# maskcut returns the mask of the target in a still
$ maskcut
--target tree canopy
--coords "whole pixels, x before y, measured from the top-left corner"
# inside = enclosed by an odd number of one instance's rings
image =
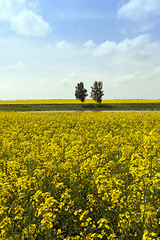
[[[84,83],[82,82],[81,82],[77,84],[78,85],[74,87],[77,89],[75,91],[75,95],[76,99],[81,100],[79,101],[84,102],[87,96],[88,96],[87,91],[84,87]]]
[[[97,81],[96,80],[91,88],[91,98],[95,101],[100,104],[102,102],[102,98],[104,94],[103,87],[103,82],[99,81],[99,82]]]

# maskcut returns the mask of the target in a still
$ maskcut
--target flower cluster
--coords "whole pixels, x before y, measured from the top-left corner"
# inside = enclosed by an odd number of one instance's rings
[[[75,239],[94,239],[143,240],[160,239],[160,116],[159,112],[149,113],[103,113],[99,112],[87,113],[80,112],[72,113],[26,113],[0,112],[0,233],[0,238],[5,240],[48,239],[70,240]]]

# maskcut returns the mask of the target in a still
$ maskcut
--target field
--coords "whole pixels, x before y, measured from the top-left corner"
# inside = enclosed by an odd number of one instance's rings
[[[25,240],[29,239],[42,240],[54,239],[63,240],[79,239],[84,240],[96,239],[109,240],[113,239],[124,240],[143,240],[160,239],[160,112],[146,113],[142,112],[120,113],[85,112],[67,113],[40,113],[0,112],[0,229],[0,240]]]
[[[86,100],[83,104],[78,100],[20,100],[4,101],[0,101],[0,110],[3,111],[70,111],[74,110],[79,111],[89,110],[93,111],[112,110],[110,111],[119,110],[148,110],[155,111],[155,110],[159,111],[160,109],[160,99],[148,99],[140,100],[136,99],[138,100],[103,100],[101,105],[96,103],[92,100]]]
[[[50,104],[81,104],[81,101],[77,100],[12,100],[8,101],[0,101],[0,105],[10,105],[15,104],[13,105],[28,104],[32,105],[34,104],[38,105]],[[102,100],[102,103],[105,104],[132,104],[130,103],[137,104],[146,104],[159,103],[160,105],[160,99],[127,99],[125,100]],[[92,100],[87,100],[83,103],[86,104],[91,104],[96,103]]]

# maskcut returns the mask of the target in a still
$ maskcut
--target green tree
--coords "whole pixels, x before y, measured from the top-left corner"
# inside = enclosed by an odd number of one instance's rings
[[[103,82],[99,81],[99,82],[97,81],[96,80],[91,88],[91,98],[95,101],[100,104],[102,102],[102,98],[104,94],[103,87]]]
[[[82,103],[84,102],[87,96],[88,96],[87,91],[84,87],[84,83],[82,82],[81,82],[76,85],[78,86],[75,86],[76,90],[75,91],[75,95],[76,99],[80,100]]]

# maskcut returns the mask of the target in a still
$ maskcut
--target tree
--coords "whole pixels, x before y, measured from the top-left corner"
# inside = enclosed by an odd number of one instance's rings
[[[76,99],[80,100],[82,103],[84,102],[87,96],[88,96],[87,91],[84,87],[84,83],[82,82],[81,82],[76,85],[78,86],[75,86],[76,90],[75,91],[75,95]]]
[[[104,93],[102,89],[103,89],[103,82],[99,81],[100,82],[96,81],[95,81],[93,85],[93,87],[91,87],[91,98],[95,101],[100,104],[102,100],[103,94],[104,96]]]

